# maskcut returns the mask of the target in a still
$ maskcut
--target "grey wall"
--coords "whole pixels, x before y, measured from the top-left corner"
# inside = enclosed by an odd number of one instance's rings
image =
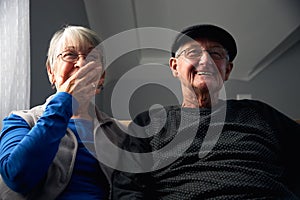
[[[231,80],[226,83],[226,91],[227,97],[231,98],[235,98],[237,94],[251,94],[253,99],[257,99],[265,102],[271,105],[285,114],[294,119],[300,119],[300,58],[299,60],[300,52],[300,41],[291,48],[283,54],[255,77],[251,80],[247,82],[243,81]],[[238,70],[239,66],[235,66],[234,70]]]
[[[31,107],[40,104],[44,102],[47,97],[51,94],[55,92],[51,87],[48,78],[45,65],[46,57],[47,53],[48,45],[53,34],[61,27],[66,24],[81,25],[89,27],[89,25],[84,5],[82,0],[72,0],[68,1],[54,0],[48,1],[34,0],[30,0],[30,11],[31,53],[31,92],[30,105]]]
[[[300,42],[298,42],[284,53],[277,59],[272,62],[269,66],[259,73],[252,79],[248,81],[233,80],[231,79],[225,83],[226,99],[236,99],[238,94],[250,94],[253,98],[269,104],[293,119],[300,119],[300,108],[299,104],[300,100],[300,94],[299,90],[300,82]],[[120,91],[124,93],[118,95],[118,103],[114,103],[113,106],[117,106],[117,113],[113,113],[114,116],[118,118],[125,119],[131,118],[141,111],[149,109],[150,105],[157,104],[168,105],[181,102],[181,98],[175,95],[180,93],[180,89],[177,85],[177,88],[171,90],[161,85],[159,88],[157,84],[146,84],[134,93],[129,100],[121,97],[128,91]],[[103,110],[111,115],[111,94],[118,80],[117,78],[106,84],[103,101],[104,105]],[[129,63],[119,62],[112,66],[111,74],[107,75],[113,75],[114,68],[117,69],[131,68],[127,65],[137,65],[136,62]],[[133,88],[134,79],[122,81],[129,88]],[[176,83],[168,77],[164,75],[165,79],[169,79],[167,81]],[[239,66],[234,66],[234,70],[239,70]],[[259,43],[256,47],[259,48]],[[140,77],[136,77],[137,80]],[[151,77],[154,79],[157,77]]]
[[[64,24],[74,24],[90,27],[82,0],[63,1],[57,0],[45,1],[35,0],[31,0],[31,72],[31,107],[43,103],[46,97],[54,92],[51,88],[46,74],[45,63],[48,44],[53,33]],[[269,66],[250,81],[229,80],[226,84],[226,92],[227,98],[236,98],[236,94],[251,94],[253,99],[259,99],[273,106],[285,114],[295,119],[300,119],[300,96],[299,89],[300,81],[299,77],[300,73],[300,43],[297,43]],[[173,92],[164,87],[160,87],[154,84],[144,86],[133,94],[128,105],[124,104],[124,99],[120,95],[118,106],[120,106],[119,111],[116,117],[121,119],[125,119],[129,117],[127,111],[129,110],[131,117],[155,103],[161,103],[164,105],[180,103],[180,101]],[[118,81],[119,77],[134,66],[138,65],[138,53],[132,52],[114,62],[107,70],[107,81],[103,93],[97,98],[97,102],[103,111],[111,115],[111,96],[115,85]],[[128,88],[133,80],[127,80]],[[239,66],[235,66],[234,70],[238,70]],[[118,70],[118,76],[113,72]],[[262,44],[256,44],[258,48]]]

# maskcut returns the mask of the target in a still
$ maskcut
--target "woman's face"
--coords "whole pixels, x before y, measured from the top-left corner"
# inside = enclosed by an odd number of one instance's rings
[[[94,61],[100,64],[101,64],[100,53],[99,51],[95,50],[93,46],[91,45],[87,45],[85,49],[80,49],[74,46],[70,46],[66,45],[60,52],[60,53],[57,57],[52,68],[51,69],[48,65],[47,68],[50,81],[50,82],[55,84],[56,88],[58,88],[58,85],[61,85],[73,75],[82,67],[91,61]],[[103,84],[103,79],[99,80],[99,85]]]

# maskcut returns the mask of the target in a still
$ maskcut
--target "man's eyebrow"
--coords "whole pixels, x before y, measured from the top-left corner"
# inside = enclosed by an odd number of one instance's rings
[[[187,47],[188,48],[194,48],[198,47],[201,48],[201,46],[196,44],[193,44]]]
[[[188,47],[186,48],[204,48],[200,45],[194,44]],[[207,47],[210,48],[216,48],[214,47],[224,48],[220,45],[214,45],[212,46]]]

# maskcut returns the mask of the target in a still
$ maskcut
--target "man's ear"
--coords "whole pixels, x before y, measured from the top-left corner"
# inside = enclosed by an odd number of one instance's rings
[[[232,62],[228,62],[226,66],[225,78],[224,81],[227,81],[229,78],[231,72],[233,68],[233,63]]]
[[[177,68],[178,64],[176,63],[178,62],[177,58],[171,57],[169,60],[169,66],[171,70],[174,77],[178,77],[178,73]]]

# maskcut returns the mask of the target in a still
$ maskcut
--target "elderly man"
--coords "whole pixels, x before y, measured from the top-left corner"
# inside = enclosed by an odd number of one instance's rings
[[[175,39],[172,49],[172,55],[169,61],[170,68],[174,77],[178,78],[181,83],[183,98],[182,104],[177,106],[168,106],[162,109],[151,110],[138,115],[130,126],[131,133],[139,136],[143,135],[144,140],[129,135],[123,148],[142,154],[137,164],[141,166],[142,170],[137,170],[138,173],[117,171],[113,174],[113,199],[240,199],[299,199],[300,166],[297,160],[299,152],[300,126],[295,122],[273,108],[261,102],[252,100],[221,100],[220,95],[225,81],[229,78],[237,52],[236,42],[230,33],[223,29],[214,25],[196,25],[184,29]],[[152,152],[152,161],[143,160],[143,154]],[[143,128],[137,128],[136,124]],[[147,162],[147,166],[142,165]]]

